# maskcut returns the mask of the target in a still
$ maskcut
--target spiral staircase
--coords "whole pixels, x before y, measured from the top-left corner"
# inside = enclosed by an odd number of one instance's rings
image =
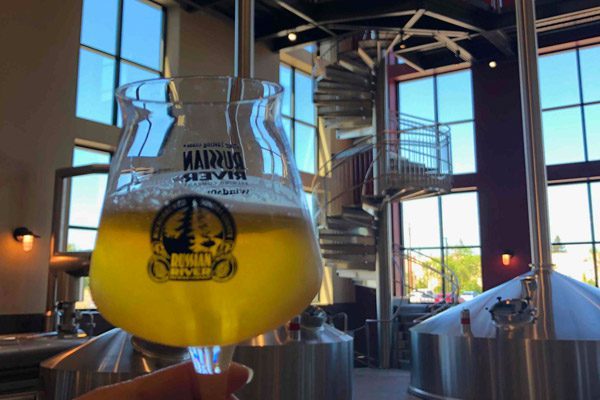
[[[323,165],[313,184],[319,207],[319,237],[323,258],[328,266],[335,267],[339,276],[354,279],[357,283],[373,287],[377,249],[378,224],[377,212],[385,202],[394,202],[449,192],[451,185],[450,141],[448,128],[416,117],[395,114],[388,120],[386,132],[376,135],[376,66],[384,60],[383,54],[393,41],[395,36],[374,32],[368,32],[361,35],[321,44],[320,53],[313,70],[315,78],[314,102],[325,127],[334,130],[337,140],[353,140],[351,146],[336,154]],[[402,252],[398,252],[397,259],[402,259]]]
[[[337,138],[351,144],[323,163],[313,182],[313,194],[318,204],[317,220],[322,257],[326,266],[333,267],[339,277],[352,279],[354,283],[379,290],[377,264],[382,254],[382,211],[386,204],[445,193],[451,189],[450,135],[448,127],[415,117],[387,111],[387,97],[381,96],[382,82],[387,85],[387,76],[378,76],[377,72],[385,71],[387,50],[394,46],[394,36],[381,32],[368,31],[360,35],[321,43],[314,65],[314,101],[323,126]],[[406,276],[408,266],[419,265],[430,270],[440,278],[446,293],[450,293],[452,299],[458,299],[458,281],[450,269],[436,260],[429,259],[425,263],[422,256],[416,257],[407,250],[396,246],[391,250],[394,285],[400,289],[402,299],[408,302],[409,294],[414,290]],[[410,348],[401,341],[406,340],[408,328],[421,319],[426,318],[446,306],[429,308],[409,318],[404,329],[397,333],[395,351],[402,355],[402,348]],[[396,355],[392,357],[401,362],[408,357]],[[395,319],[401,307],[396,306]]]

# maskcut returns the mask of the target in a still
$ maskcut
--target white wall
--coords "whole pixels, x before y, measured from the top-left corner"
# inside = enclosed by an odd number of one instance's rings
[[[75,106],[81,10],[81,0],[67,0],[47,2],[39,0],[21,0],[3,3],[0,15],[0,118],[0,314],[18,314],[43,313],[45,306],[47,272],[50,247],[50,233],[54,170],[70,165],[73,145],[76,137],[102,143],[116,144],[119,132],[117,128],[75,118]],[[201,74],[231,74],[233,67],[233,26],[231,21],[201,12],[191,14],[181,11],[176,7],[169,7],[167,60],[167,72],[180,75]],[[256,76],[277,81],[279,55],[271,53],[261,45],[256,46]],[[28,254],[12,239],[12,229],[23,224],[42,236]]]

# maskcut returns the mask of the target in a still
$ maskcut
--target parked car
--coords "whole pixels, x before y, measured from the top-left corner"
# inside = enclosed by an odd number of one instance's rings
[[[409,298],[409,302],[412,303],[434,303],[434,300],[435,296],[432,290],[428,289],[417,289],[410,293]]]
[[[475,297],[480,294],[478,291],[465,291],[463,292],[462,292],[461,296],[464,301],[468,301],[473,299]]]
[[[445,299],[443,293],[439,293],[435,296],[434,301],[435,304],[441,303],[443,302],[448,304],[461,303],[465,301],[460,295],[457,300],[458,301],[454,301],[452,293],[446,293],[445,297]]]

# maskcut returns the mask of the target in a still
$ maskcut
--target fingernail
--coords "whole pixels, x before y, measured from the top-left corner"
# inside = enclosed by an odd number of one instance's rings
[[[253,379],[254,375],[254,373],[253,369],[250,368],[246,366],[246,367],[248,371],[248,377],[246,383],[246,384],[250,383]]]

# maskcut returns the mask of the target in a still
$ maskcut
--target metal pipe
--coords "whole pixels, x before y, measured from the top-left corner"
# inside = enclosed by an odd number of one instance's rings
[[[539,89],[537,58],[538,54],[535,21],[535,0],[516,0],[516,21],[521,91],[521,100],[525,156],[528,203],[532,265],[536,268],[543,270],[552,268],[547,195],[547,182],[543,143]]]
[[[235,46],[234,75],[242,78],[252,78],[254,74],[254,0],[235,0]]]
[[[376,269],[377,273],[377,289],[376,294],[377,298],[378,336],[378,359],[380,368],[391,368],[392,338],[392,301],[393,297],[392,288],[393,245],[392,234],[392,209],[391,204],[386,198],[378,215],[378,240]],[[387,145],[386,137],[389,125],[389,114],[388,105],[389,95],[387,65],[387,57],[383,57],[377,67],[377,80],[375,104],[376,134],[376,143],[374,157],[374,168],[373,172],[375,181],[374,195],[382,195],[385,189],[384,178],[389,168],[387,157]],[[376,156],[379,149],[379,157]]]

